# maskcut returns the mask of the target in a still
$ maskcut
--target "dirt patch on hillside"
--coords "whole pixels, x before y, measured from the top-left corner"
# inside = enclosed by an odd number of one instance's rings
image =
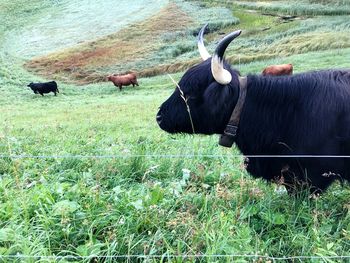
[[[132,25],[116,33],[97,40],[81,44],[76,47],[53,53],[46,56],[35,58],[25,64],[25,67],[32,72],[45,77],[60,79],[67,82],[73,82],[79,84],[94,82],[105,80],[105,74],[99,73],[98,69],[116,64],[124,64],[131,61],[137,61],[146,59],[149,54],[156,51],[160,45],[162,33],[184,30],[192,23],[192,19],[175,4],[171,2],[157,14],[146,20]],[[125,69],[125,71],[132,70],[139,72],[142,77],[144,74],[136,68],[132,69]]]

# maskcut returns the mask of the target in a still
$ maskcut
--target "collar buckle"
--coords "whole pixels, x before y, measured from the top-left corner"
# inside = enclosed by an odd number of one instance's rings
[[[233,144],[237,133],[238,126],[228,124],[223,134],[221,135],[220,136],[219,141],[219,145],[226,147],[232,147]]]

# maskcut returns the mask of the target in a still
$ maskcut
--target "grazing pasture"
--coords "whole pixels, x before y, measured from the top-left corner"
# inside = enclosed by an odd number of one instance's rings
[[[2,0],[0,6],[0,130],[0,262],[64,262],[75,261],[62,258],[67,255],[86,257],[74,260],[88,262],[95,257],[104,257],[104,262],[115,262],[111,255],[213,255],[209,258],[199,258],[199,262],[252,262],[269,262],[268,258],[227,257],[223,258],[216,255],[249,254],[279,257],[316,256],[306,262],[342,262],[329,256],[350,256],[350,190],[348,185],[335,184],[319,198],[308,198],[307,191],[291,197],[277,186],[253,179],[244,171],[243,158],[236,149],[219,148],[217,136],[168,135],[159,129],[155,119],[158,106],[174,91],[174,85],[164,73],[170,73],[178,81],[184,70],[200,60],[196,47],[194,32],[207,20],[213,18],[213,31],[206,36],[208,49],[212,52],[219,35],[239,28],[243,30],[242,36],[227,51],[227,57],[243,74],[260,73],[267,65],[293,63],[295,73],[324,68],[350,68],[350,23],[346,12],[349,1],[337,1],[341,14],[324,12],[330,1],[303,1],[303,4],[318,11],[298,14],[299,18],[286,22],[279,16],[292,14],[290,1],[264,1],[265,5],[285,5],[289,8],[270,8],[267,16],[256,1],[226,1],[222,5],[216,1],[175,1],[177,9],[169,8],[170,1],[150,1],[150,6],[140,13],[136,12],[145,1],[134,1],[130,10],[138,15],[123,23],[106,12],[115,12],[114,1],[105,1],[102,12],[91,0],[79,6],[78,1],[33,0],[23,5],[21,0]],[[140,87],[117,91],[109,82],[98,82],[102,76],[115,72],[124,72],[135,69],[146,77],[138,79]],[[38,96],[28,91],[27,83],[54,80],[58,82],[60,96]],[[129,55],[138,47],[138,52],[127,61],[118,63],[118,33],[130,46]],[[161,26],[155,23],[162,12],[171,12],[174,18],[168,32],[161,32]],[[28,29],[42,28],[40,37],[54,37],[45,45],[35,46]],[[113,51],[108,59],[95,54],[91,59],[79,57],[82,53],[105,48]],[[83,24],[91,19],[97,26],[87,33]],[[66,70],[75,57],[79,58],[76,71]],[[170,258],[169,262],[192,262],[195,258]],[[229,14],[229,19],[220,22],[220,14]],[[160,262],[161,258],[149,258],[149,262]],[[140,41],[149,37],[150,42],[143,45]],[[58,34],[48,28],[56,28],[62,33]],[[71,35],[80,39],[66,40]],[[206,10],[205,17],[198,10]],[[301,262],[297,257],[292,262]],[[153,39],[154,32],[160,33]],[[183,19],[182,12],[188,15]]]

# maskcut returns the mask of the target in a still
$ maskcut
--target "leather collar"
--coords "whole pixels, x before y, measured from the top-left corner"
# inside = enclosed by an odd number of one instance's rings
[[[220,135],[219,144],[220,145],[226,147],[232,147],[233,144],[235,140],[239,123],[241,114],[245,101],[247,90],[247,77],[239,77],[239,97],[235,107],[232,113],[229,121],[222,135]]]

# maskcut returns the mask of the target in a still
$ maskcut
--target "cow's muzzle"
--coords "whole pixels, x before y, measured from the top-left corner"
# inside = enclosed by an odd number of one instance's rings
[[[157,114],[156,119],[156,120],[159,126],[160,124],[161,126],[162,118],[161,114]]]

